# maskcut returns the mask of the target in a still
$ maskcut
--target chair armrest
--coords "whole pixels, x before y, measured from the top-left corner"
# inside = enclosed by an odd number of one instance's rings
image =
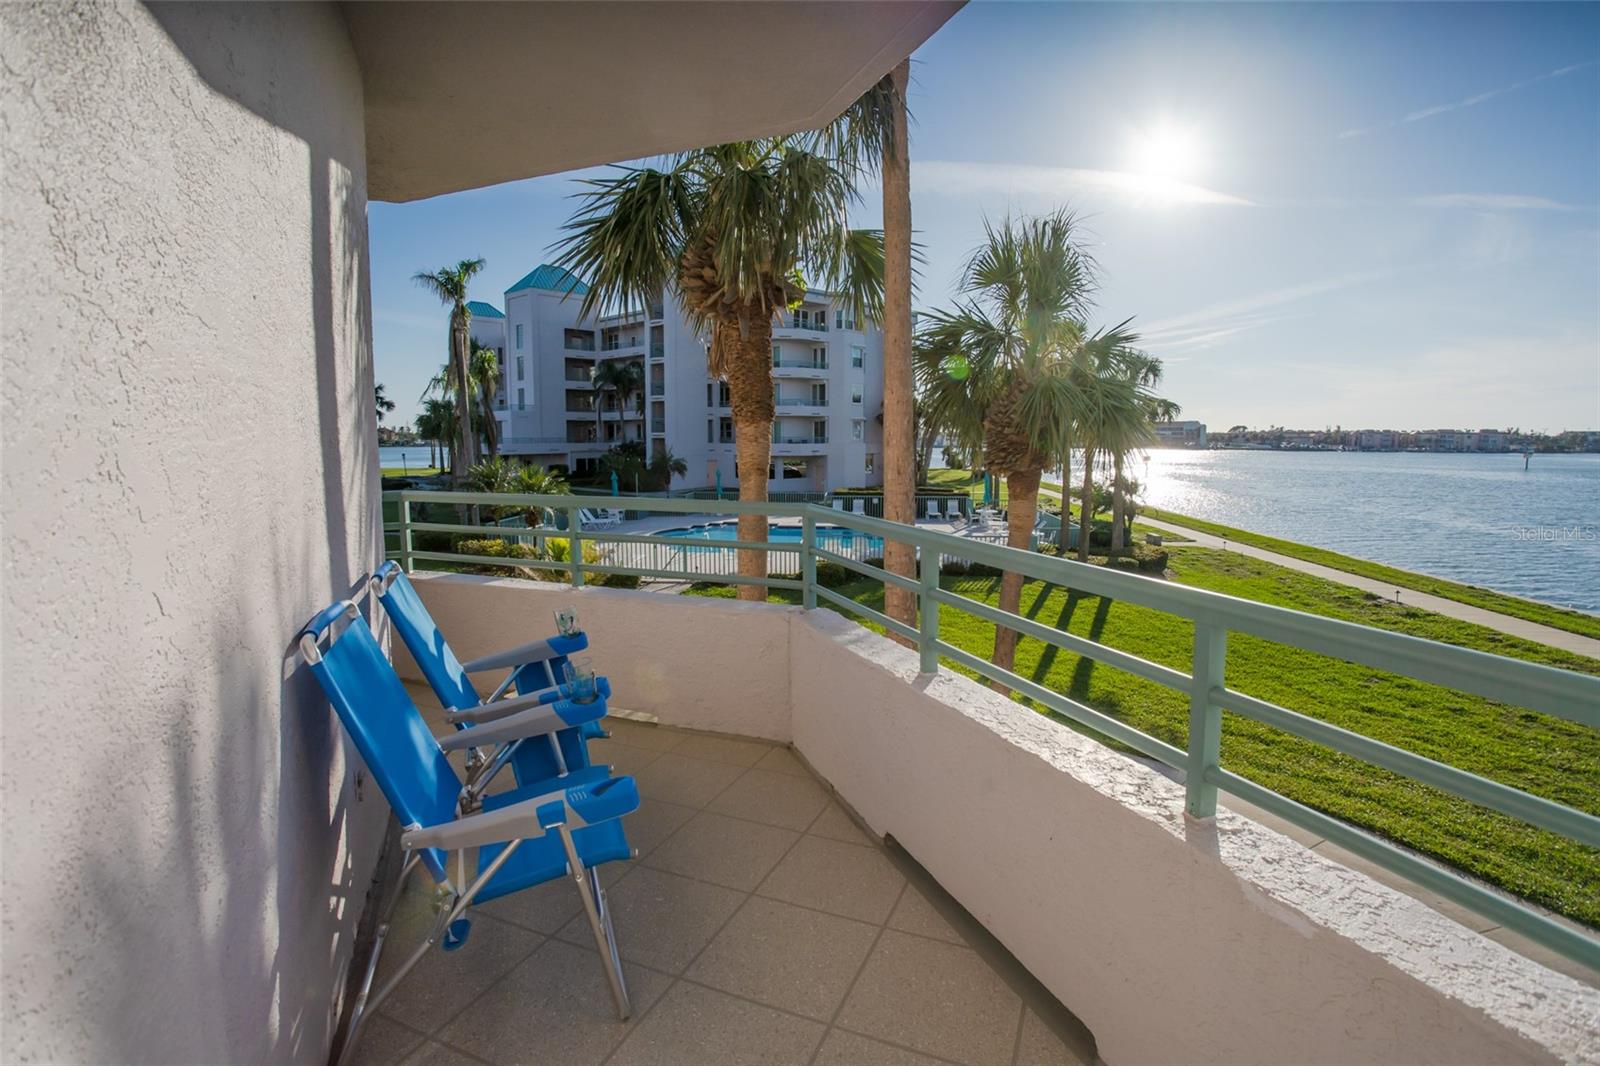
[[[445,712],[444,718],[451,724],[479,724],[497,721],[535,706],[570,699],[571,695],[568,685],[558,685],[534,692],[462,710]],[[612,692],[608,679],[602,676],[596,679],[596,687],[601,701],[609,699]]]
[[[583,705],[566,699],[538,704],[500,719],[454,733],[438,741],[439,747],[446,752],[475,747],[487,747],[514,740],[548,734],[600,719],[606,715],[606,703],[602,698]]]
[[[554,636],[473,660],[463,664],[463,668],[468,674],[503,668],[519,667],[528,663],[539,662],[585,649],[588,643],[586,634],[579,633],[569,637]]]
[[[637,788],[632,778],[618,777],[587,786],[553,790],[489,811],[482,811],[461,819],[429,827],[409,827],[402,833],[402,845],[409,850],[432,848],[455,851],[518,839],[531,839],[556,826],[565,825],[576,828],[622,816],[637,809],[639,801]]]

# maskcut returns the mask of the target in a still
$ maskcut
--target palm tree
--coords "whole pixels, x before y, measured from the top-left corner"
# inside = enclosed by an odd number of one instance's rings
[[[603,401],[608,391],[617,398],[619,412],[625,417],[629,399],[644,389],[644,373],[642,364],[636,361],[609,360],[600,362],[595,368],[592,375],[597,419],[597,439],[603,439],[603,416],[605,408]]]
[[[586,316],[605,306],[655,302],[670,285],[692,324],[709,335],[709,370],[730,386],[741,502],[766,500],[774,410],[771,349],[774,316],[802,299],[809,285],[838,290],[861,317],[882,322],[883,240],[881,232],[849,229],[848,211],[857,198],[851,166],[817,152],[817,135],[795,135],[732,143],[684,152],[672,157],[664,167],[619,167],[609,176],[590,179],[560,245],[560,265],[591,280],[581,308]],[[766,516],[744,513],[737,524],[740,540],[759,541],[768,538]],[[766,577],[765,552],[739,550],[738,573],[747,578]],[[764,589],[748,583],[739,589],[740,598],[764,600]]]
[[[1124,323],[1114,329],[1097,334],[1082,345],[1076,364],[1086,402],[1076,428],[1084,448],[1084,471],[1080,497],[1079,561],[1087,562],[1095,510],[1093,473],[1097,455],[1104,453],[1113,469],[1111,545],[1114,551],[1124,545],[1118,527],[1121,508],[1117,486],[1122,479],[1122,467],[1129,453],[1154,441],[1151,413],[1161,401],[1148,390],[1161,376],[1161,362],[1134,347],[1137,337]]]
[[[665,491],[670,489],[672,478],[686,476],[688,472],[688,466],[685,460],[665,448],[652,456],[646,468],[648,481],[653,490]]]
[[[415,425],[419,434],[430,442],[430,462],[435,469],[443,469],[450,461],[446,454],[446,443],[455,439],[456,411],[453,405],[446,400],[425,397],[423,399],[423,410],[416,418]]]
[[[570,488],[565,479],[543,467],[524,464],[512,459],[497,456],[469,468],[465,483],[472,491],[498,493],[517,493],[543,495],[564,495],[570,493]],[[535,507],[492,508],[491,515],[497,518],[519,513],[523,514],[529,528],[542,525],[542,509]]]
[[[884,518],[914,525],[918,459],[922,454],[914,404],[912,313],[913,280],[907,95],[910,62],[907,58],[852,104],[838,120],[818,132],[818,150],[845,163],[863,178],[876,171],[881,179],[884,233],[883,316],[884,351],[883,464]],[[885,609],[890,617],[915,626],[915,595],[896,585],[885,585]],[[885,543],[885,568],[907,577],[915,577],[915,549],[910,543],[891,539]]]
[[[966,296],[951,310],[931,313],[919,346],[918,377],[934,414],[959,444],[975,451],[981,445],[984,468],[1006,479],[1008,498],[1007,545],[1027,551],[1031,546],[1043,470],[1060,452],[1089,399],[1083,392],[1082,353],[1086,340],[1081,318],[1093,288],[1092,265],[1076,241],[1076,218],[1063,209],[1043,216],[1007,218],[998,226],[986,222],[986,237],[964,268],[961,286]],[[992,662],[1008,671],[1014,665],[1017,631],[998,626]],[[1007,570],[1001,578],[1000,609],[1018,613],[1023,576]],[[1102,334],[1088,340],[1103,344]]]
[[[1174,420],[1181,409],[1177,403],[1169,399],[1146,393],[1142,396],[1142,417],[1137,421],[1134,439],[1117,441],[1119,446],[1111,450],[1113,461],[1111,551],[1117,551],[1125,547],[1127,530],[1132,518],[1128,514],[1131,489],[1123,471],[1126,459],[1133,450],[1155,442],[1154,422]],[[1163,366],[1160,359],[1139,351],[1133,357],[1128,368],[1136,384],[1145,389],[1158,385],[1163,375]]]
[[[392,413],[396,408],[396,403],[386,397],[385,386],[381,383],[376,383],[374,387],[374,399],[377,423],[381,424],[386,413]]]
[[[479,421],[483,428],[482,434],[488,454],[492,458],[498,456],[499,436],[499,423],[493,411],[495,397],[500,385],[500,365],[495,349],[474,343],[469,368],[469,378],[474,385],[474,399],[479,409]]]
[[[451,310],[449,339],[450,377],[457,382],[470,382],[470,325],[471,313],[467,306],[468,287],[472,278],[485,267],[485,259],[460,260],[454,267],[446,266],[434,272],[419,272],[413,276],[414,282],[434,293]],[[469,389],[455,389],[456,434],[451,467],[454,478],[459,482],[477,459],[476,439],[472,431]]]

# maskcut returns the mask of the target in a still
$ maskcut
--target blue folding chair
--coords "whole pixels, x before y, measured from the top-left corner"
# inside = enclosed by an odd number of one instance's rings
[[[471,922],[464,915],[470,906],[569,875],[577,886],[621,1020],[629,1018],[630,1006],[611,917],[596,866],[633,857],[619,818],[638,809],[638,791],[631,777],[619,777],[554,788],[527,788],[476,798],[464,786],[445,754],[471,744],[470,730],[435,740],[357,607],[345,600],[320,612],[299,635],[299,648],[402,826],[403,861],[397,887],[382,912],[370,961],[355,1004],[341,1063],[348,1061],[366,1020],[435,943],[450,951],[465,943]],[[444,901],[429,934],[399,969],[372,995],[372,985],[393,910],[416,866],[422,865],[440,886]],[[552,726],[547,704],[503,717],[488,726],[504,737],[545,735]],[[474,880],[467,882],[467,850],[477,849]],[[455,852],[456,881],[449,880],[449,852]]]
[[[554,636],[461,664],[401,568],[392,560],[377,568],[369,585],[445,710],[446,720],[467,732],[538,705],[558,704],[571,694],[559,680],[570,655],[587,647],[587,635]],[[608,778],[609,768],[592,764],[585,740],[606,735],[598,717],[584,717],[546,735],[546,743],[511,742],[486,755],[487,742],[470,746],[468,787],[480,794],[508,761],[520,786],[559,779],[569,785]],[[485,701],[467,675],[506,668],[509,673]],[[595,680],[602,701],[610,696],[610,685],[604,677]],[[517,696],[507,699],[500,698],[513,689]]]

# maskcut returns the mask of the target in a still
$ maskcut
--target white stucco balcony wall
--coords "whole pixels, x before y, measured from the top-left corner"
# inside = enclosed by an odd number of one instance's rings
[[[613,682],[620,703],[676,725],[789,741],[873,830],[897,841],[1089,1027],[1107,1063],[1600,1063],[1600,992],[1515,954],[1411,899],[1228,810],[1208,824],[1185,819],[1183,786],[960,675],[922,676],[914,654],[830,611],[452,575],[417,575],[420,595],[465,658],[548,631],[553,610],[572,604],[595,641],[592,660]]]

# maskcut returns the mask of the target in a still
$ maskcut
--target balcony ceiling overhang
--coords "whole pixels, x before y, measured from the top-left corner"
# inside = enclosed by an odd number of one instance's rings
[[[342,5],[364,81],[369,198],[406,201],[545,174],[734,140],[787,133],[824,124],[922,43],[961,7],[963,0],[776,0],[764,3],[658,2],[426,3],[346,3]]]

